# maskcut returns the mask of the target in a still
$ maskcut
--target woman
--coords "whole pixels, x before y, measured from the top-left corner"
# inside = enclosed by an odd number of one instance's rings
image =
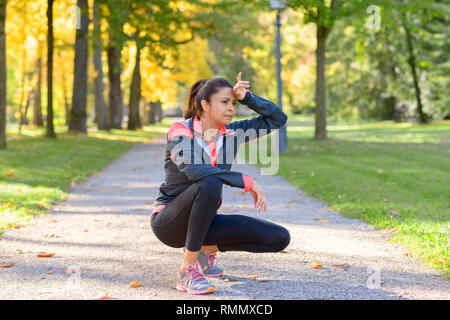
[[[166,245],[177,248],[184,247],[184,260],[178,275],[176,289],[193,294],[213,293],[215,289],[204,277],[220,277],[224,272],[217,264],[216,253],[220,251],[279,252],[289,244],[290,233],[283,227],[267,221],[242,215],[230,215],[216,214],[222,202],[222,188],[224,184],[243,189],[252,195],[256,209],[267,211],[267,202],[265,194],[253,177],[231,170],[232,163],[240,144],[268,133],[273,129],[278,129],[286,123],[288,117],[273,103],[255,95],[248,90],[249,81],[242,81],[240,72],[235,86],[223,78],[203,79],[194,84],[188,94],[188,105],[184,115],[184,121],[174,122],[168,132],[165,156],[165,166],[166,177],[160,188],[151,217],[151,226],[156,237]],[[232,122],[237,99],[261,115],[252,119]]]

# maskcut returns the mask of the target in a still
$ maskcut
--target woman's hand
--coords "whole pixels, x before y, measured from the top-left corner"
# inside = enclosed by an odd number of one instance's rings
[[[249,87],[249,81],[241,81],[241,72],[240,71],[237,77],[237,81],[238,81],[233,88],[233,93],[236,98],[240,100],[243,100],[245,97],[247,91],[248,90],[244,89]]]
[[[266,194],[259,186],[256,182],[257,181],[253,181],[250,191],[255,203],[255,207],[253,208],[259,208],[259,212],[260,214],[262,210],[266,211],[267,209],[267,205]]]

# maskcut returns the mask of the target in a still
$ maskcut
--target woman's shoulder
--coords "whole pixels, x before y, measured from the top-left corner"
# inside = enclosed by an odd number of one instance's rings
[[[193,131],[190,127],[189,123],[190,119],[185,119],[187,120],[174,121],[169,129],[167,136],[169,141],[170,140],[177,136],[183,135],[184,136],[189,136],[192,140],[193,136]]]

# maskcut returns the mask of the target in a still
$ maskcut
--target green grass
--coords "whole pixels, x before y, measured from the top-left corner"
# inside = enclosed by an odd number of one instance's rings
[[[420,257],[425,264],[440,269],[447,278],[450,273],[449,255],[450,179],[450,147],[449,143],[450,121],[446,121],[428,125],[417,125],[409,123],[399,123],[383,122],[352,125],[336,125],[327,127],[329,140],[317,142],[312,139],[314,132],[314,126],[288,126],[289,150],[280,156],[280,164],[279,175],[305,191],[309,195],[319,199],[346,217],[357,218],[373,225],[378,229],[395,228],[392,240],[405,245],[413,256]]]
[[[64,201],[70,188],[71,184],[87,180],[89,176],[96,173],[111,161],[119,156],[137,142],[144,142],[167,131],[170,121],[165,119],[163,123],[158,125],[146,126],[141,130],[133,131],[114,129],[89,132],[87,136],[81,136],[68,133],[65,126],[56,126],[57,139],[50,139],[42,136],[45,132],[45,128],[38,128],[31,126],[24,126],[21,136],[13,134],[18,127],[8,126],[8,137],[13,136],[17,139],[9,140],[7,149],[0,150],[0,235],[2,230],[21,226],[32,220],[34,216],[41,216],[48,210],[53,202]]]

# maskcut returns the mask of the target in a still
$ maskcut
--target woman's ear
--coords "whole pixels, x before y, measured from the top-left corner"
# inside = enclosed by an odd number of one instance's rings
[[[203,99],[202,101],[201,99],[201,104],[203,111],[204,112],[209,111],[209,105],[207,101]]]

